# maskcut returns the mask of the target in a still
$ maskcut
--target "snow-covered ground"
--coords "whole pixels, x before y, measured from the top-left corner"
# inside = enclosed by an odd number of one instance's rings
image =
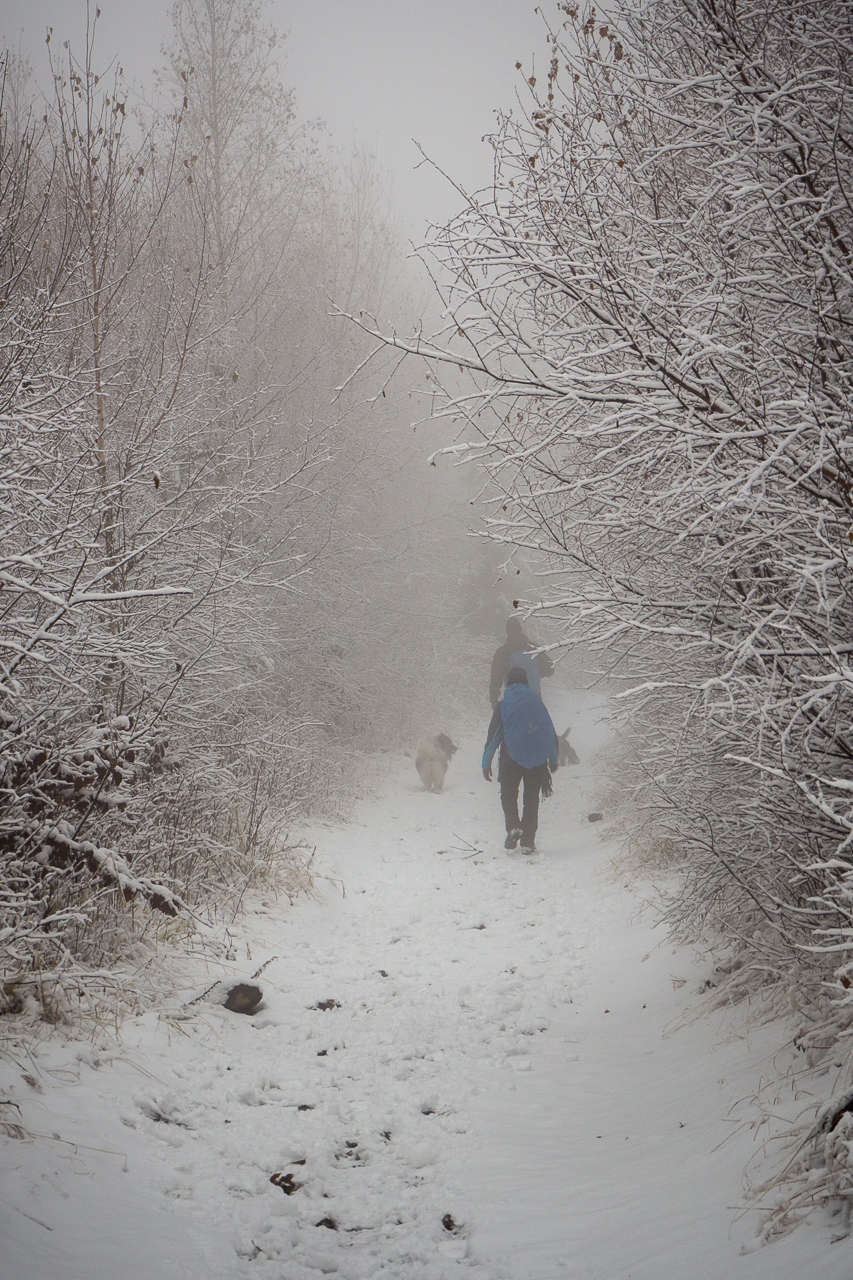
[[[3,1280],[206,1280],[410,1277],[414,1280],[560,1280],[768,1280],[772,1277],[848,1280],[853,1271],[852,1242],[831,1243],[831,1224],[817,1220],[771,1246],[742,1254],[755,1235],[756,1217],[741,1212],[743,1167],[759,1154],[752,1097],[761,1079],[779,1074],[779,1027],[751,1028],[744,1012],[690,1019],[708,963],[668,943],[637,895],[613,876],[605,823],[588,823],[596,798],[595,755],[604,734],[588,695],[546,692],[559,730],[570,722],[582,765],[557,774],[554,798],[542,805],[538,854],[506,853],[496,784],[481,779],[479,738],[466,741],[453,760],[442,795],[424,793],[410,759],[389,760],[381,794],[365,798],[351,824],[313,828],[319,893],[314,900],[256,899],[233,934],[231,959],[187,966],[187,988],[165,1008],[126,1023],[111,1035],[42,1040],[29,1058],[10,1046],[0,1060],[0,1119],[8,1125],[0,1174],[0,1275]],[[263,1008],[252,1018],[228,1012],[208,999],[189,1005],[213,980],[245,981],[266,961]]]

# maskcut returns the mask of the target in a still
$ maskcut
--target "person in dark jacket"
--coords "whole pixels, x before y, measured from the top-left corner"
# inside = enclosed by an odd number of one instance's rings
[[[490,675],[489,698],[493,708],[497,705],[509,671],[511,667],[520,666],[526,671],[529,685],[537,695],[540,691],[540,679],[553,674],[554,664],[547,653],[531,653],[535,646],[525,632],[521,621],[516,615],[507,619],[506,628],[507,639],[496,651],[492,659]]]
[[[541,699],[528,685],[524,668],[514,667],[507,673],[504,697],[494,709],[482,758],[482,769],[486,781],[492,781],[492,762],[495,752],[499,750],[498,778],[507,834],[504,848],[513,849],[520,843],[523,853],[534,853],[539,811],[540,794],[551,795],[551,774],[558,768],[558,746],[555,728]],[[519,789],[523,782],[523,812],[519,818],[518,800]]]

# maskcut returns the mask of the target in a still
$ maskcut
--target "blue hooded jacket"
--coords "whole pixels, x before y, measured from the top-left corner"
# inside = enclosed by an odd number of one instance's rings
[[[483,755],[482,768],[487,770],[501,741],[505,743],[508,754],[515,763],[526,768],[534,768],[549,762],[555,770],[558,764],[557,735],[549,714],[540,697],[525,684],[512,684],[507,686],[502,700],[499,705],[500,719],[498,726],[487,742]]]

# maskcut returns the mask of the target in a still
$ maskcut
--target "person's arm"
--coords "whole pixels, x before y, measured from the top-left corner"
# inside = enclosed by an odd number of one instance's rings
[[[487,781],[491,781],[492,776],[491,763],[495,753],[503,740],[503,727],[500,703],[494,709],[487,734],[482,760],[482,770]]]
[[[507,656],[505,646],[501,646],[495,653],[492,660],[490,672],[489,698],[493,709],[497,704],[501,695],[502,688],[506,675],[505,669]]]

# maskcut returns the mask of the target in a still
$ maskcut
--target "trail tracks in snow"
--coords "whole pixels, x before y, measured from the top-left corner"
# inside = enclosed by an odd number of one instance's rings
[[[410,759],[389,759],[380,795],[365,798],[352,823],[313,829],[322,892],[291,907],[262,896],[251,905],[225,959],[200,972],[172,1009],[123,1024],[121,1041],[44,1043],[31,1064],[4,1063],[2,1090],[32,1141],[7,1140],[0,1189],[0,1280],[168,1280],[316,1280],[322,1274],[354,1280],[721,1280],[809,1275],[811,1280],[850,1276],[850,1248],[811,1228],[754,1255],[738,1255],[752,1229],[733,1220],[743,1165],[755,1148],[747,1126],[732,1125],[731,1102],[748,1095],[777,1041],[777,1032],[719,1043],[720,1026],[703,1020],[668,1035],[704,975],[702,965],[635,918],[637,902],[610,874],[605,825],[588,823],[598,785],[592,761],[604,730],[583,696],[562,694],[557,717],[571,721],[581,766],[557,773],[553,799],[542,804],[538,855],[506,852],[496,784],[481,780],[478,740],[469,740],[453,759],[442,795],[424,792]],[[191,1003],[218,976],[223,991],[262,968],[263,1005],[251,1018],[227,1011],[212,998]]]
[[[506,854],[497,791],[481,781],[478,743],[470,742],[456,757],[443,795],[424,793],[410,761],[394,762],[384,806],[371,802],[351,825],[317,831],[318,856],[331,877],[321,899],[282,914],[273,902],[249,915],[244,969],[276,953],[263,978],[265,1007],[249,1021],[208,1008],[200,1017],[213,1025],[203,1053],[180,1053],[169,1090],[140,1093],[126,1120],[180,1154],[166,1195],[184,1199],[229,1228],[242,1269],[227,1273],[303,1280],[323,1272],[351,1280],[382,1275],[439,1280],[474,1270],[482,1280],[506,1274],[502,1266],[472,1252],[468,1169],[472,1153],[471,1102],[483,1090],[505,1090],[529,1067],[537,1038],[548,1032],[554,1009],[570,1002],[586,941],[588,900],[578,901],[567,862],[543,851],[563,843],[569,787],[561,805],[543,806],[542,855]]]
[[[438,1280],[475,1271],[480,1280],[506,1275],[500,1263],[473,1250],[471,1103],[481,1091],[506,1091],[526,1072],[556,1009],[571,1001],[588,932],[590,900],[573,893],[569,828],[598,845],[598,832],[584,824],[578,778],[566,771],[566,784],[542,810],[540,855],[505,852],[497,785],[486,786],[479,769],[480,742],[471,739],[453,760],[443,794],[425,793],[410,759],[388,760],[382,795],[366,798],[352,823],[310,831],[324,879],[317,897],[291,906],[263,897],[250,906],[228,961],[210,967],[225,989],[263,966],[264,1005],[252,1018],[231,1013],[209,999],[190,1003],[210,982],[196,970],[196,988],[169,1012],[151,1013],[122,1026],[122,1044],[44,1046],[40,1070],[46,1094],[36,1095],[12,1071],[8,1091],[35,1132],[55,1131],[79,1163],[64,1165],[65,1148],[50,1149],[50,1177],[42,1178],[43,1148],[15,1149],[19,1181],[4,1184],[16,1280],[52,1280],[77,1274],[112,1280],[124,1231],[137,1259],[133,1276],[271,1277],[304,1280],[325,1273],[352,1280],[382,1275]],[[121,1194],[133,1182],[132,1207]]]

